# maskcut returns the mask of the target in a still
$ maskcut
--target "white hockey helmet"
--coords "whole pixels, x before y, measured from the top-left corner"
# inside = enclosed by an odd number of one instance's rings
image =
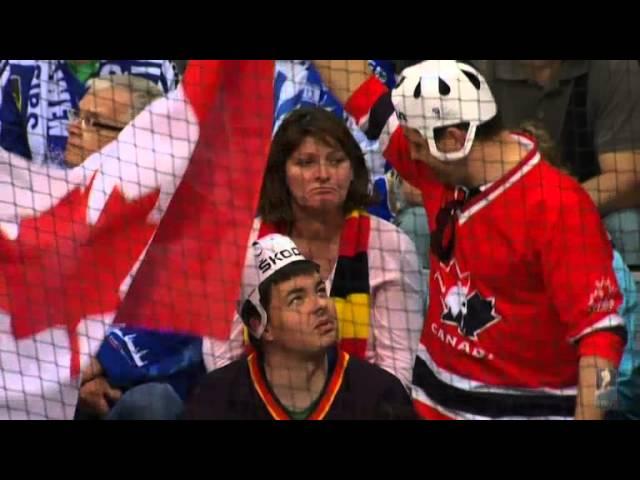
[[[451,161],[460,159],[468,155],[474,140],[477,126],[493,118],[497,112],[496,102],[486,81],[478,71],[469,65],[453,60],[427,60],[403,70],[397,85],[392,93],[392,101],[401,123],[418,130],[427,141],[432,155],[442,161]],[[445,153],[438,150],[434,138],[434,130],[443,127],[452,126],[461,123],[469,123],[466,140],[462,149],[456,152]]]
[[[267,313],[262,305],[259,290],[260,285],[278,271],[292,264],[302,262],[306,262],[311,264],[319,270],[319,266],[316,263],[306,259],[301,253],[293,241],[287,236],[279,234],[270,234],[253,242],[252,246],[256,264],[258,271],[258,285],[252,289],[244,302],[241,302],[241,310],[243,310],[244,303],[249,302],[254,306],[260,315],[260,323],[257,328],[252,328],[248,323],[248,319],[241,318],[250,332],[255,338],[260,338],[265,330],[267,323]]]

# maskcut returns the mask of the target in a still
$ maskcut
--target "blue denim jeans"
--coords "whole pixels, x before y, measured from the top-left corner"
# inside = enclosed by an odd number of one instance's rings
[[[166,383],[145,383],[129,389],[113,407],[105,417],[106,420],[173,420],[178,419],[182,412],[184,407],[183,401],[181,399],[170,385]]]

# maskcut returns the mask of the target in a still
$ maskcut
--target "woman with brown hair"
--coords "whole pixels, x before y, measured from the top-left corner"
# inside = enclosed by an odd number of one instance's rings
[[[364,210],[371,202],[369,176],[362,151],[342,120],[320,108],[301,108],[291,113],[281,124],[273,139],[262,188],[257,217],[248,244],[269,234],[278,233],[290,236],[304,256],[320,265],[321,276],[326,281],[337,311],[340,347],[354,356],[368,360],[394,374],[409,389],[415,355],[423,322],[419,264],[415,248],[410,239],[391,223],[369,215]],[[241,323],[237,317],[231,341],[224,345],[214,342],[210,343],[210,351],[205,353],[210,368],[217,368],[234,359],[242,350]],[[245,293],[256,287],[258,270],[271,268],[268,262],[256,265],[253,249],[248,248],[242,288]]]

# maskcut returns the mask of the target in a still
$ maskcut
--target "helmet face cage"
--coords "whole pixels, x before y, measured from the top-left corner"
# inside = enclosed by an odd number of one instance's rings
[[[467,156],[473,144],[478,126],[494,117],[497,112],[495,100],[486,81],[473,67],[451,60],[428,60],[404,70],[397,86],[392,93],[392,101],[401,123],[419,131],[428,143],[431,155],[442,161],[455,161]],[[444,127],[454,126],[465,122],[469,126],[464,145],[458,152],[443,152],[438,149],[435,140],[435,130]]]

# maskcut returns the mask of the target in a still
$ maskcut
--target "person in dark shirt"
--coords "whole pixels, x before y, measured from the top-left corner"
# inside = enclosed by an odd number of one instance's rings
[[[317,264],[304,258],[290,238],[279,234],[271,234],[253,243],[258,262],[260,284],[243,303],[240,314],[251,335],[251,347],[243,358],[208,374],[187,403],[184,419],[294,420],[413,419],[412,404],[401,382],[393,375],[378,367],[353,357],[336,347],[337,327],[335,312]]]

